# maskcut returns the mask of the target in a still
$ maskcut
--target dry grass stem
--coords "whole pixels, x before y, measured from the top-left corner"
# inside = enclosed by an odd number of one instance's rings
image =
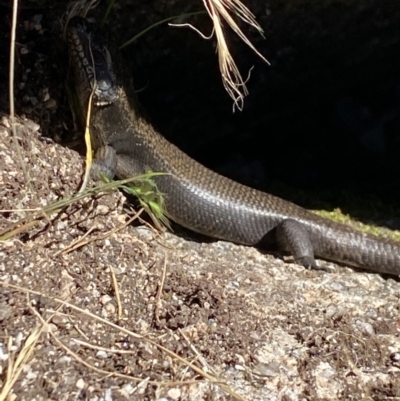
[[[167,254],[165,254],[162,276],[157,293],[155,304],[155,319],[158,325],[160,325],[159,316],[159,310],[161,306],[161,300],[162,292],[164,285],[166,274],[167,258]]]
[[[23,159],[22,151],[18,141],[15,117],[14,92],[14,83],[15,61],[15,53],[17,17],[18,5],[18,0],[13,0],[12,25],[11,31],[10,48],[9,73],[9,98],[10,114],[11,126],[13,134],[13,140],[16,151],[25,178],[25,182],[32,193],[36,196],[36,194],[32,186],[28,170],[27,171],[26,165]]]
[[[186,335],[183,330],[179,328],[178,330],[180,334],[186,341],[189,345],[192,351],[196,354],[197,358],[201,363],[203,367],[203,369],[214,374],[215,374],[214,370],[212,368],[190,340],[189,339]]]
[[[91,139],[90,129],[91,107],[94,90],[92,87],[92,91],[89,97],[87,112],[86,117],[85,133],[84,135],[86,147],[86,158],[85,171],[83,181],[78,193],[83,193],[87,186],[90,176],[90,172],[93,162]]]
[[[118,283],[113,265],[111,263],[109,266],[112,281],[117,304],[117,321],[121,320],[122,316],[122,307],[120,293]]]
[[[233,110],[237,109],[242,110],[244,102],[244,97],[248,95],[246,84],[243,80],[239,71],[230,52],[224,36],[222,20],[226,21],[231,28],[244,42],[248,46],[263,60],[269,65],[269,63],[266,59],[253,45],[236,23],[231,14],[234,14],[251,26],[258,30],[258,32],[263,36],[263,30],[256,21],[254,16],[248,8],[239,0],[203,0],[204,5],[213,23],[217,41],[218,60],[224,86],[228,93],[234,101]]]
[[[63,305],[61,304],[59,307],[46,321],[42,318],[40,318],[42,324],[37,326],[26,339],[16,359],[12,347],[12,338],[10,335],[8,342],[8,352],[10,356],[6,376],[0,395],[0,401],[8,400],[12,388],[23,370],[30,360],[36,345],[42,332],[47,326],[47,324]],[[32,308],[29,298],[29,293],[27,293],[28,307],[32,312],[38,315],[38,312]]]
[[[37,326],[31,333],[27,338],[23,346],[17,356],[15,357],[14,351],[12,349],[12,336],[9,337],[8,346],[9,361],[6,373],[6,377],[0,394],[0,401],[6,400],[10,393],[15,383],[19,377],[22,371],[27,364],[31,357],[34,350],[36,344],[39,338],[43,328],[43,326]]]

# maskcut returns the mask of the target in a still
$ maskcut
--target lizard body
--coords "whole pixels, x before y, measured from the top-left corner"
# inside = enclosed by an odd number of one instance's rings
[[[381,273],[400,275],[400,243],[358,231],[346,225],[323,218],[297,205],[269,194],[245,186],[211,171],[186,155],[157,132],[140,110],[129,81],[113,62],[108,49],[87,21],[76,16],[67,27],[70,57],[75,73],[75,79],[82,108],[85,110],[91,89],[94,89],[94,102],[91,120],[91,132],[98,159],[103,159],[106,170],[120,178],[132,177],[148,170],[169,173],[156,178],[157,187],[165,196],[166,209],[170,217],[177,223],[196,232],[212,237],[252,246],[276,244],[283,250],[292,254],[297,262],[307,267],[318,268],[314,256]]]

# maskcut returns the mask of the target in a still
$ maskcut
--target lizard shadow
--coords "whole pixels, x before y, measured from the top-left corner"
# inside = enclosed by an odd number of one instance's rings
[[[276,258],[289,264],[297,264],[291,257],[289,253],[279,249],[275,239],[276,229],[273,229],[265,235],[259,243],[254,246],[257,250],[259,252],[264,255],[271,255]],[[197,243],[202,243],[211,244],[222,240],[214,238],[192,231],[173,222],[172,223],[172,233],[183,239]],[[336,261],[330,261],[324,260],[324,263],[333,263],[341,268],[349,268],[356,273],[372,273],[380,275],[384,280],[391,279],[397,282],[400,282],[400,277],[384,273],[373,272]],[[336,269],[331,271],[331,268],[325,268],[325,266],[320,266],[321,259],[317,258],[317,264],[322,268],[316,269],[304,268],[305,271],[310,270],[321,271],[322,274],[329,273],[327,274],[335,273]]]

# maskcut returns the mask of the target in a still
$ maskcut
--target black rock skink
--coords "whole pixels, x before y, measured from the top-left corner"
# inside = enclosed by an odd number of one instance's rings
[[[159,134],[139,110],[131,84],[117,63],[113,64],[109,50],[95,28],[82,18],[76,17],[70,21],[67,29],[70,58],[75,74],[75,81],[82,108],[86,110],[90,93],[95,91],[91,119],[91,132],[98,159],[102,159],[109,171],[121,178],[131,177],[149,170],[169,173],[156,179],[158,188],[165,196],[166,209],[170,217],[177,223],[201,234],[242,244],[256,246],[274,244],[293,255],[296,261],[304,266],[317,268],[314,256],[343,263],[379,273],[400,274],[400,242],[384,239],[358,231],[348,226],[325,219],[292,203],[266,193],[247,187],[215,173],[193,160]]]

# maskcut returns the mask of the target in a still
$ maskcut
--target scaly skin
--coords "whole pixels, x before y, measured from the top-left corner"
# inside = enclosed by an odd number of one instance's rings
[[[314,256],[381,273],[400,275],[400,242],[383,239],[355,230],[348,226],[325,219],[292,203],[266,193],[247,187],[211,171],[189,157],[159,134],[141,113],[130,84],[120,81],[125,75],[122,70],[113,72],[113,68],[120,68],[118,63],[113,66],[103,41],[83,18],[75,18],[70,23],[68,29],[69,52],[74,68],[76,84],[82,108],[86,110],[90,87],[89,81],[96,81],[87,66],[93,65],[92,56],[95,61],[95,73],[98,84],[91,119],[91,131],[97,156],[108,171],[120,178],[128,178],[149,170],[168,173],[156,178],[158,189],[165,194],[165,203],[168,214],[175,222],[189,229],[208,236],[251,246],[265,246],[273,243],[293,255],[297,262],[307,267],[317,268]],[[89,42],[93,50],[88,54]]]

